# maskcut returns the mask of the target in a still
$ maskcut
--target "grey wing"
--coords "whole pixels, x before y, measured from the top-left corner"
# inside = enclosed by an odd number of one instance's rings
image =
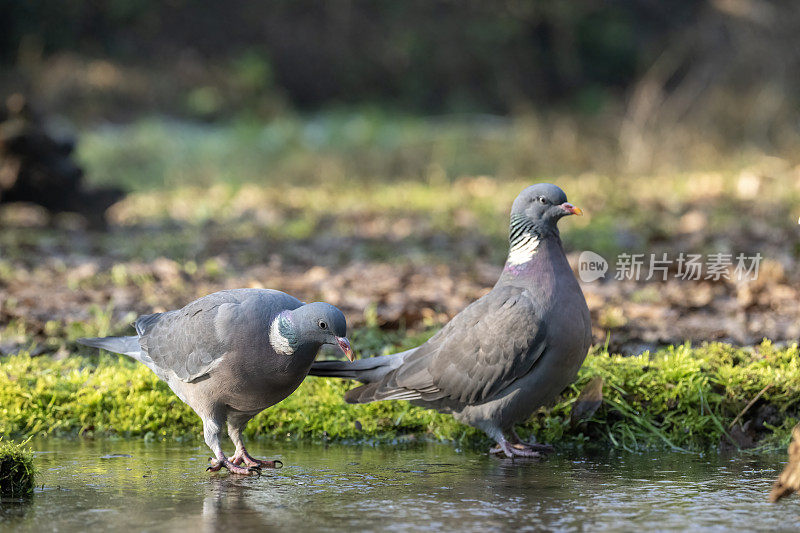
[[[199,299],[178,310],[142,316],[135,323],[141,346],[156,366],[164,371],[171,371],[182,381],[190,382],[198,379],[210,372],[226,353],[234,348],[237,340],[249,336],[245,330],[250,329],[266,332],[268,319],[280,310],[299,308],[299,300],[278,291],[254,289],[237,289],[217,292]]]
[[[376,399],[419,399],[428,401],[448,399],[464,404],[479,403],[491,397],[528,373],[546,348],[545,327],[527,290],[516,287],[502,287],[494,290],[462,311],[436,335],[405,360],[403,365],[394,372],[386,376],[378,389]]]

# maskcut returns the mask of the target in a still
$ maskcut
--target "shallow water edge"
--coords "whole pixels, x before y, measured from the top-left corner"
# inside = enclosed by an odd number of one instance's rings
[[[426,443],[377,447],[254,442],[251,451],[256,456],[281,459],[287,466],[251,478],[205,472],[209,452],[200,444],[132,441],[40,439],[32,441],[39,473],[35,494],[28,502],[4,501],[0,506],[0,529],[11,531],[74,531],[124,529],[139,531],[291,530],[296,529],[388,531],[427,530],[491,531],[513,528],[523,530],[701,530],[714,531],[795,529],[800,526],[800,500],[793,498],[776,505],[765,501],[771,485],[786,459],[781,454],[752,456],[662,452],[637,454],[614,451],[583,456],[575,452],[559,452],[542,461],[506,460],[441,444]]]

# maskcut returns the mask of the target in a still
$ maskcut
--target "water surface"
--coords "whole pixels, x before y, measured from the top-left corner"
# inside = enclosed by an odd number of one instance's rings
[[[4,501],[0,506],[0,531],[244,531],[249,530],[410,531],[433,530],[468,531],[531,530],[595,531],[686,530],[702,531],[797,530],[800,526],[800,498],[794,497],[776,505],[765,501],[772,481],[783,466],[783,455],[761,457],[675,454],[669,453],[634,454],[611,452],[600,455],[557,454],[541,462],[504,460],[437,444],[374,447],[303,445],[263,442],[250,444],[253,455],[284,460],[284,469],[264,471],[264,476],[250,478],[205,472],[209,452],[202,444],[158,443],[53,439],[33,441],[39,473],[35,495],[26,503]]]

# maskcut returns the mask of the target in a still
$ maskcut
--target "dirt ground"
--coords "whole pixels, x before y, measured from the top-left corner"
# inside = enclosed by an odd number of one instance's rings
[[[135,314],[178,307],[199,296],[226,287],[276,287],[306,300],[326,300],[343,309],[352,327],[373,326],[412,332],[439,326],[490,289],[501,270],[505,249],[502,224],[487,229],[470,204],[436,216],[455,220],[455,229],[442,231],[423,210],[411,213],[333,213],[313,216],[290,201],[276,209],[252,208],[223,218],[214,213],[202,221],[181,219],[181,210],[201,209],[182,193],[162,200],[169,215],[148,213],[141,206],[156,203],[160,193],[142,193],[126,198],[114,212],[108,232],[90,232],[78,218],[62,217],[51,221],[40,209],[26,205],[6,206],[0,212],[2,225],[0,251],[0,354],[8,354],[33,345],[33,352],[64,355],[74,346],[67,340],[83,334],[123,333]],[[595,343],[626,354],[684,342],[722,341],[749,346],[766,338],[782,343],[800,339],[800,299],[796,261],[796,229],[745,220],[727,225],[729,234],[713,233],[700,210],[683,205],[676,223],[683,229],[666,237],[664,227],[644,230],[636,237],[643,250],[656,249],[674,259],[683,250],[707,251],[724,236],[729,252],[758,250],[763,255],[757,280],[737,281],[731,265],[720,279],[685,280],[676,278],[675,264],[671,264],[667,281],[616,280],[614,247],[598,248],[611,265],[605,279],[582,284],[592,316]],[[587,243],[586,228],[572,227],[562,234],[572,267],[578,271],[579,245]],[[503,218],[505,197],[496,200],[498,217]],[[628,233],[616,228],[615,242],[625,242]],[[288,228],[307,222],[309,227],[292,234]],[[713,209],[727,211],[729,206],[718,202]],[[592,192],[581,200],[591,202]]]

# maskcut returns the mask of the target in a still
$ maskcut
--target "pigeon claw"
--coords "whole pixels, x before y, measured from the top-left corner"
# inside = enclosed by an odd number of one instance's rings
[[[551,445],[547,444],[537,443],[535,440],[531,442],[525,441],[521,439],[514,429],[510,430],[511,437],[510,441],[512,446],[520,450],[529,450],[546,453],[553,453],[556,449]]]
[[[529,450],[539,452],[546,454],[555,452],[555,448],[551,445],[547,444],[533,443],[528,443],[524,442],[522,443],[514,444],[513,446],[518,449],[525,450]]]
[[[507,441],[503,441],[490,449],[490,454],[504,455],[508,458],[513,459],[517,457],[536,459],[540,459],[544,457],[544,454],[529,447],[521,445],[516,445],[512,444]]]
[[[247,466],[256,466],[260,468],[266,468],[275,469],[283,467],[283,462],[279,460],[265,460],[257,459],[249,455],[246,449],[240,449],[230,461],[239,466],[243,463]]]
[[[206,468],[206,471],[216,472],[222,469],[223,467],[228,470],[231,474],[246,475],[250,475],[254,474],[261,475],[261,465],[250,465],[246,467],[239,466],[233,462],[225,458],[221,460],[210,458],[212,465]]]
[[[229,461],[224,462],[224,466],[231,474],[244,475],[250,475],[255,474],[259,476],[261,475],[261,471],[260,466],[251,466],[243,467],[235,465]]]
[[[220,470],[223,466],[222,462],[221,462],[211,457],[207,460],[212,464],[206,468],[206,471],[216,472]]]
[[[282,461],[278,460],[273,460],[271,461],[249,458],[244,461],[246,465],[255,467],[259,468],[278,469],[283,467]]]

